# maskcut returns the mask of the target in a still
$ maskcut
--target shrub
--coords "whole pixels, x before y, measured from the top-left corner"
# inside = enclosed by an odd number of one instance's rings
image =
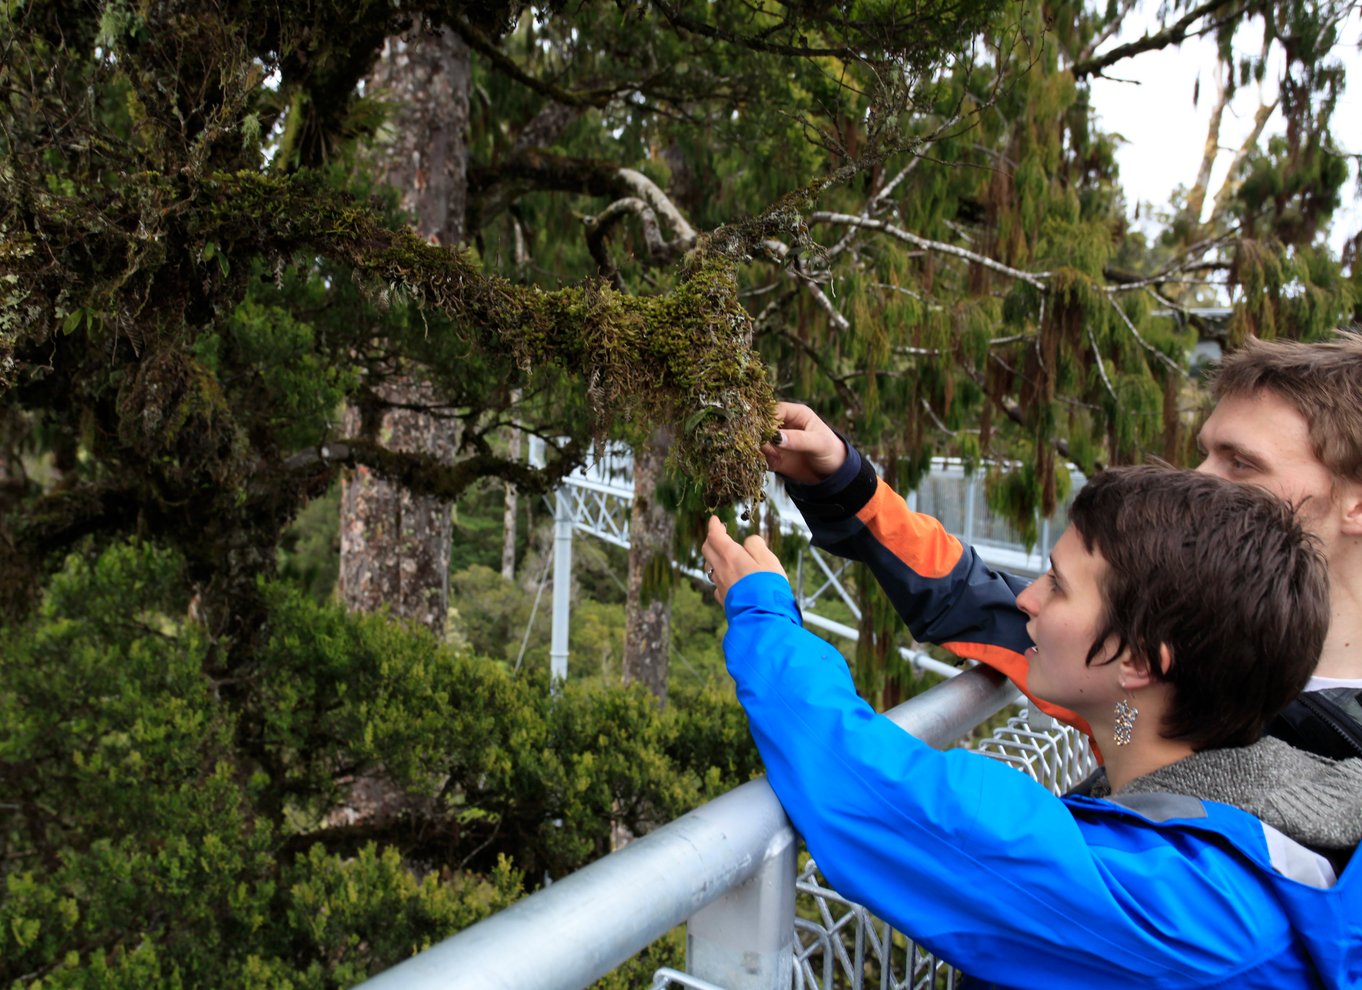
[[[620,835],[639,835],[751,776],[758,763],[732,692],[719,687],[695,690],[690,704],[659,711],[646,691],[574,682],[552,697],[545,681],[437,642],[429,633],[379,616],[351,615],[288,584],[263,584],[269,616],[249,665],[227,673],[220,668],[221,644],[211,642],[194,619],[177,558],[150,545],[121,545],[88,561],[73,557],[46,589],[42,605],[26,622],[0,630],[0,982],[27,987],[343,987],[389,966],[509,903],[522,893],[523,877],[560,876],[607,852]],[[675,945],[667,941],[653,955],[674,963]]]

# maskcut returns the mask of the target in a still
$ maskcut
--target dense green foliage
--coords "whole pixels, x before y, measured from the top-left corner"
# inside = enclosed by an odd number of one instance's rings
[[[1067,463],[1085,471],[1155,456],[1190,464],[1206,397],[1187,370],[1194,347],[1207,340],[1232,349],[1249,334],[1319,339],[1352,314],[1357,296],[1342,259],[1332,256],[1323,239],[1348,174],[1347,154],[1333,143],[1328,124],[1344,80],[1334,54],[1347,6],[1293,2],[1169,3],[1141,42],[1100,51],[1136,4],[1065,2],[1013,6],[979,42],[989,57],[952,63],[925,85],[899,124],[918,141],[909,154],[887,156],[867,181],[827,189],[807,215],[813,244],[800,254],[798,281],[782,266],[748,272],[762,306],[757,343],[776,370],[776,388],[810,402],[873,456],[902,491],[916,484],[935,453],[990,463],[985,476],[990,505],[1031,542],[1068,490]],[[1223,62],[1206,73],[1219,76],[1226,99],[1280,65],[1277,105],[1284,119],[1285,135],[1259,142],[1256,134],[1234,154],[1224,186],[1215,195],[1194,175],[1170,205],[1153,204],[1161,222],[1154,236],[1132,223],[1114,157],[1119,138],[1095,125],[1087,81],[1108,67],[1119,77],[1122,57],[1173,44],[1193,34],[1216,38]],[[902,624],[874,591],[864,591],[858,666],[886,704],[912,690],[912,674],[896,661]],[[832,145],[849,157],[866,134],[848,121]],[[1241,55],[1243,31],[1262,28],[1263,40]],[[1208,133],[1206,173],[1224,142]]]
[[[703,690],[688,704],[660,712],[645,691],[571,684],[552,702],[543,677],[511,676],[503,665],[437,644],[428,633],[318,603],[283,584],[264,589],[270,610],[258,667],[242,677],[214,677],[208,641],[192,618],[180,560],[149,546],[119,544],[89,563],[73,557],[51,584],[36,615],[0,636],[0,775],[6,796],[0,810],[6,890],[0,908],[0,979],[49,987],[144,986],[343,987],[511,901],[529,878],[564,874],[609,850],[614,828],[638,835],[753,776],[758,766],[741,714],[728,691]]]

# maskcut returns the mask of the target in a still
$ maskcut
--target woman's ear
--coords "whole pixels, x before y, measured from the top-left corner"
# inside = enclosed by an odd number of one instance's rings
[[[1134,691],[1158,682],[1162,679],[1154,674],[1147,657],[1129,648],[1119,662],[1120,683],[1126,691]],[[1158,653],[1159,670],[1161,674],[1166,674],[1171,667],[1172,659],[1171,651],[1166,643],[1159,646]]]

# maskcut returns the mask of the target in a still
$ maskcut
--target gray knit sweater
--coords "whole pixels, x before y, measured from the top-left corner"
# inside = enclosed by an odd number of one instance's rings
[[[1362,758],[1335,761],[1298,750],[1277,739],[1267,737],[1248,747],[1218,749],[1197,753],[1127,784],[1121,795],[1154,792],[1176,793],[1232,805],[1248,812],[1303,845],[1322,851],[1352,850],[1362,841]],[[1093,797],[1110,797],[1110,788],[1104,776],[1093,781],[1090,792]]]

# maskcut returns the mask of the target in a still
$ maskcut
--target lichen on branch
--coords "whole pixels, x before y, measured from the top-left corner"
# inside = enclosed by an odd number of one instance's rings
[[[43,300],[28,300],[40,324],[24,335],[30,344],[59,336],[64,313],[98,311],[114,333],[138,334],[138,347],[146,345],[150,327],[183,325],[184,314],[202,303],[204,279],[190,258],[221,257],[223,271],[244,271],[261,258],[272,267],[307,267],[322,258],[349,270],[373,296],[398,291],[418,306],[442,312],[469,346],[489,355],[509,357],[524,369],[553,365],[580,379],[589,397],[598,440],[617,424],[675,424],[674,463],[702,489],[708,505],[761,498],[765,468],[758,447],[774,430],[774,401],[761,359],[751,347],[751,319],[737,298],[736,262],[702,240],[688,253],[676,288],[656,296],[625,295],[599,279],[555,290],[517,284],[484,272],[466,253],[440,246],[386,222],[376,209],[328,186],[314,173],[273,176],[246,171],[207,175],[194,184],[192,224],[173,205],[156,214],[158,243],[183,245],[177,253],[134,251],[147,237],[146,211],[108,212],[98,218],[100,239],[107,249],[125,240],[126,251],[110,251],[110,257],[128,259],[129,269],[100,279],[49,263],[60,251],[43,249],[44,234],[28,234],[25,252],[0,255],[0,274],[23,278]],[[187,202],[165,193],[180,180],[146,174],[133,180],[167,203]],[[68,215],[61,234],[69,243],[75,227],[92,217]]]

